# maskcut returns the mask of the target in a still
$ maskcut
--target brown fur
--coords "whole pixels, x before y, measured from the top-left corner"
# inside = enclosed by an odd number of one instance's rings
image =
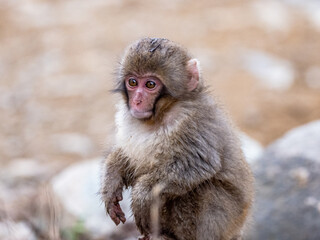
[[[228,119],[220,108],[204,89],[201,77],[197,88],[190,92],[186,89],[191,75],[186,69],[187,64],[191,57],[182,47],[165,39],[153,39],[145,38],[129,47],[121,64],[119,72],[118,87],[123,93],[124,99],[118,106],[116,121],[118,130],[114,152],[109,155],[106,161],[104,180],[101,188],[102,198],[108,208],[110,202],[120,202],[114,198],[121,192],[123,186],[132,188],[132,209],[138,229],[146,238],[152,235],[152,224],[150,220],[151,207],[155,199],[152,193],[155,186],[160,186],[159,225],[159,231],[162,239],[201,240],[210,239],[223,240],[240,239],[245,221],[250,211],[253,199],[253,178],[250,170],[243,156],[239,142]],[[165,84],[165,90],[155,105],[154,114],[149,120],[143,120],[135,119],[130,115],[127,103],[128,99],[125,89],[121,89],[124,77],[133,72],[137,74],[153,73]]]

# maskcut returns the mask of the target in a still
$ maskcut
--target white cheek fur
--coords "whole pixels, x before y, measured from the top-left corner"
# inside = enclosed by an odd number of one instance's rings
[[[132,159],[131,163],[135,164],[136,167],[143,164],[144,166],[148,163],[152,165],[155,160],[154,155],[160,150],[163,143],[164,143],[166,138],[178,131],[180,124],[185,118],[187,116],[175,113],[169,114],[167,116],[176,115],[174,114],[180,115],[178,118],[172,119],[169,116],[164,127],[160,127],[156,130],[152,130],[145,125],[143,121],[140,120],[133,117],[124,101],[122,101],[117,104],[117,112],[115,117],[115,121],[117,129],[116,134],[116,147],[121,148],[127,156],[128,156]]]
[[[116,114],[116,118],[115,120],[117,129],[116,136],[116,146],[120,148],[134,161],[143,161],[147,155],[151,159],[153,155],[152,152],[156,143],[155,133],[148,130],[146,128],[141,122],[141,120],[135,119],[128,110],[127,106],[123,103],[119,103],[117,106],[118,110]]]

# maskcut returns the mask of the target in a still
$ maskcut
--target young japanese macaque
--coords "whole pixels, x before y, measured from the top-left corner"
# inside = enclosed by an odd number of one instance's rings
[[[241,239],[244,226],[253,202],[253,176],[242,152],[239,141],[229,120],[213,98],[208,93],[200,73],[199,62],[191,57],[183,47],[167,39],[153,38],[144,38],[134,43],[127,49],[121,62],[115,91],[121,93],[123,97],[117,106],[116,122],[117,130],[115,143],[113,150],[105,160],[104,177],[102,181],[101,194],[107,212],[116,225],[127,221],[119,203],[122,199],[123,188],[131,187],[132,210],[137,227],[143,236],[139,239],[206,240],[230,240]],[[156,216],[156,225],[152,220],[151,215]],[[156,206],[156,211],[151,209]]]

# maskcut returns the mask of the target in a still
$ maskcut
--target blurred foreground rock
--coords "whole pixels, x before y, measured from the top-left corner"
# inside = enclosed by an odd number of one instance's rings
[[[22,158],[13,159],[4,167],[0,170],[1,175],[0,179],[8,184],[26,184],[26,181],[34,182],[48,179],[53,173],[57,168],[56,164],[44,164],[34,159]]]
[[[35,235],[31,229],[26,223],[20,222],[14,223],[16,222],[0,222],[0,239],[7,240],[35,240],[37,239]]]
[[[254,218],[255,225],[250,239],[274,239],[289,240],[293,239],[297,240],[304,239],[313,240],[320,239],[320,121],[315,121],[290,131],[284,136],[269,146],[259,160],[255,163],[254,168],[256,179],[257,194]]]
[[[0,171],[0,222],[3,221],[3,225],[0,226],[2,230],[6,225],[10,232],[19,232],[22,228],[20,223],[21,220],[30,221],[37,218],[38,211],[34,210],[39,207],[39,202],[42,191],[45,187],[47,181],[57,172],[60,167],[59,164],[53,163],[44,163],[36,159],[20,158],[18,159],[11,159],[9,163],[1,166]],[[29,224],[28,227],[33,227],[33,224]],[[19,222],[17,226],[15,222]],[[29,239],[28,237],[23,239]]]
[[[131,217],[130,206],[129,191],[124,191],[124,200],[120,203],[122,208],[126,215],[127,220],[125,224],[116,228],[116,226],[110,218],[106,216],[104,205],[100,199],[99,192],[102,161],[101,159],[94,159],[75,164],[66,169],[54,178],[53,178],[52,183],[53,191],[60,201],[65,211],[73,216],[73,226],[82,221],[84,230],[94,239],[108,236],[114,239],[118,238],[114,236],[122,235],[121,231],[133,235],[136,230],[133,223],[133,218]],[[70,219],[68,219],[68,224],[70,224]],[[124,237],[118,239],[124,239],[125,235]]]

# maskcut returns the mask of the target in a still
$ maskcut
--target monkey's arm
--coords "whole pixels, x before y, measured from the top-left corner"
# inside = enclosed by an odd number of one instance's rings
[[[156,166],[149,172],[139,177],[132,189],[132,205],[133,211],[139,214],[134,214],[136,223],[142,234],[146,229],[150,229],[150,210],[155,197],[159,197],[160,197],[160,205],[164,203],[161,199],[173,198],[186,193],[194,189],[201,183],[213,178],[217,172],[221,170],[221,160],[217,151],[204,151],[207,149],[213,149],[208,146],[208,142],[199,141],[199,146],[190,149],[187,144],[184,144],[185,148],[178,152],[170,152],[168,151],[161,155],[159,160],[160,164]],[[186,141],[192,141],[195,145],[195,140],[190,138]],[[154,192],[159,192],[155,196]]]
[[[107,212],[115,223],[117,226],[120,222],[124,223],[126,220],[125,215],[120,207],[119,202],[123,199],[122,194],[123,186],[124,186],[122,174],[121,170],[124,159],[125,160],[120,149],[110,153],[105,162],[104,171],[104,175],[102,181],[101,189],[100,191],[102,200],[105,204],[105,207]]]
[[[158,173],[154,174],[160,177],[156,183],[162,186],[161,194],[168,194],[172,196],[182,195],[192,190],[200,184],[213,178],[222,168],[222,152],[221,147],[216,144],[213,140],[207,140],[204,131],[202,135],[198,134],[193,134],[193,136],[188,135],[180,137],[179,142],[183,148],[179,151],[169,153],[163,156],[165,164],[161,167],[154,169]]]
[[[175,157],[166,164],[162,166],[155,167],[153,171],[140,177],[137,182],[136,186],[133,190],[136,188],[142,198],[143,202],[152,199],[152,190],[156,185],[160,190],[161,195],[169,195],[173,197],[176,196],[182,195],[192,190],[200,184],[208,180],[213,178],[217,172],[221,169],[221,163],[218,154],[213,154],[212,158],[217,158],[214,162],[208,162],[208,160],[205,160],[200,157],[190,159],[190,156],[187,156],[188,153],[185,153],[186,156],[180,156],[180,159],[175,159]],[[215,159],[210,159],[212,161]]]

